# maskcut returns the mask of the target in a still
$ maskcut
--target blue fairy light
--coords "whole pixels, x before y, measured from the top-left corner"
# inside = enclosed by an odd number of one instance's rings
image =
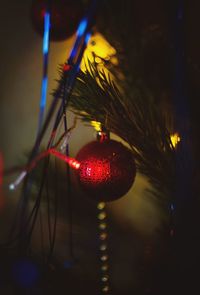
[[[50,13],[48,12],[46,12],[44,18],[44,28],[43,43],[43,54],[47,54],[49,50],[49,41],[50,25]]]
[[[81,37],[85,32],[88,22],[87,18],[83,18],[79,25],[79,26],[76,33],[77,37]]]

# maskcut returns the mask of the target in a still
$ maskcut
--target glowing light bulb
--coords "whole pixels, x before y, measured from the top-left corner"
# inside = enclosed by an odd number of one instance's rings
[[[86,68],[88,68],[88,60],[93,63],[94,61],[98,66],[99,68],[103,68],[108,74],[108,70],[104,65],[106,60],[107,61],[108,61],[115,65],[119,64],[118,63],[118,60],[116,56],[116,52],[115,48],[110,45],[101,33],[96,33],[91,36],[90,40],[87,45],[87,47],[84,53],[83,59],[81,65],[81,70],[86,72]]]
[[[101,131],[101,123],[96,121],[90,121],[91,126],[93,126],[96,131],[99,132]]]
[[[88,22],[89,21],[85,18],[83,18],[79,25],[79,26],[76,33],[79,37],[83,35],[86,29]]]
[[[171,143],[172,147],[175,148],[176,148],[178,144],[181,140],[181,139],[178,133],[175,133],[170,135]]]
[[[9,187],[10,190],[15,190],[15,189],[22,181],[27,174],[27,171],[22,171],[18,177],[15,181],[15,182],[10,184]]]
[[[9,189],[12,190],[16,189],[15,188],[15,185],[13,183],[9,185]]]

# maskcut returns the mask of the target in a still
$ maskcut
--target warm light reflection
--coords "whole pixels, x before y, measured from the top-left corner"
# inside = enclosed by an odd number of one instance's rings
[[[85,51],[84,54],[81,65],[81,70],[85,72],[87,65],[87,59],[88,61],[97,63],[100,69],[102,68],[106,71],[107,71],[103,64],[107,61],[108,61],[117,66],[118,62],[118,61],[116,57],[116,51],[106,40],[103,36],[103,35],[99,33],[96,33],[92,35]],[[94,58],[95,55],[95,60]]]
[[[104,209],[105,207],[105,202],[100,202],[97,204],[97,208],[100,210]]]
[[[106,213],[104,211],[98,214],[98,219],[100,220],[104,220],[106,217]]]
[[[171,143],[173,147],[173,148],[177,148],[176,147],[181,140],[181,139],[178,133],[173,133],[175,134],[170,135]]]

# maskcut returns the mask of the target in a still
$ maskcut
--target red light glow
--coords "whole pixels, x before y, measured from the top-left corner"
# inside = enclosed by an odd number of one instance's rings
[[[103,182],[107,181],[110,177],[110,164],[108,161],[104,161],[91,158],[92,159],[88,159],[85,161],[81,162],[80,169],[80,177],[85,179],[85,181],[93,183],[93,185],[102,183]]]
[[[68,157],[61,153],[56,150],[57,149],[51,148],[53,149],[49,149],[41,153],[37,156],[33,160],[28,166],[23,169],[21,173],[15,181],[9,185],[10,190],[14,190],[22,181],[27,174],[28,173],[32,171],[38,163],[39,161],[48,156],[51,154],[55,156],[68,164],[69,164],[69,166],[77,170],[79,169],[80,165],[80,163],[76,160],[70,157]]]
[[[50,149],[45,152],[48,152],[48,154],[51,154],[55,156],[68,164],[69,164],[69,166],[75,169],[79,169],[80,165],[80,163],[76,160],[74,158],[68,157],[54,149]]]
[[[67,163],[71,167],[75,169],[79,169],[80,165],[80,163],[76,160],[74,158],[68,157],[65,155],[57,151],[56,149],[52,148],[53,149],[49,149],[41,153],[37,156],[35,158],[28,166],[25,170],[25,171],[29,172],[34,169],[38,162],[44,158],[51,154],[55,156],[61,160]]]
[[[67,64],[64,64],[63,69],[65,72],[69,71],[71,69],[71,65]]]

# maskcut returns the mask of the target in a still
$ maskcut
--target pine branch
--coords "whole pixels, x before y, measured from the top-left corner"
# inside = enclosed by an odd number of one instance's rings
[[[78,76],[73,94],[70,101],[70,105],[76,114],[85,121],[90,121],[95,120],[100,122],[109,130],[120,137],[128,143],[136,159],[138,171],[147,177],[155,190],[167,200],[172,197],[175,187],[175,160],[176,152],[171,143],[170,136],[165,119],[158,105],[154,102],[153,97],[148,89],[143,85],[142,81],[136,81],[132,86],[132,90],[129,94],[125,89],[123,94],[114,81],[103,71],[99,71],[95,65],[89,62],[89,66],[85,73],[81,72]]]
[[[88,62],[88,67],[85,73],[80,72],[71,98],[69,104],[75,113],[85,121],[95,120],[100,122],[109,130],[120,137],[128,143],[136,159],[138,171],[148,178],[154,190],[168,202],[170,198],[173,198],[175,190],[176,160],[176,151],[172,146],[170,138],[169,125],[167,119],[168,115],[163,110],[162,104],[160,100],[161,95],[169,91],[167,82],[163,84],[162,74],[166,75],[170,70],[169,66],[164,65],[163,55],[167,60],[167,55],[159,53],[164,50],[167,51],[169,46],[164,33],[160,25],[147,27],[145,32],[137,31],[134,24],[134,1],[128,0],[119,1],[109,0],[103,1],[96,26],[98,31],[102,33],[108,41],[117,51],[118,67],[111,64],[106,64],[111,75],[106,74],[103,70],[99,71],[95,64]],[[113,13],[113,7],[115,7],[115,13]]]

